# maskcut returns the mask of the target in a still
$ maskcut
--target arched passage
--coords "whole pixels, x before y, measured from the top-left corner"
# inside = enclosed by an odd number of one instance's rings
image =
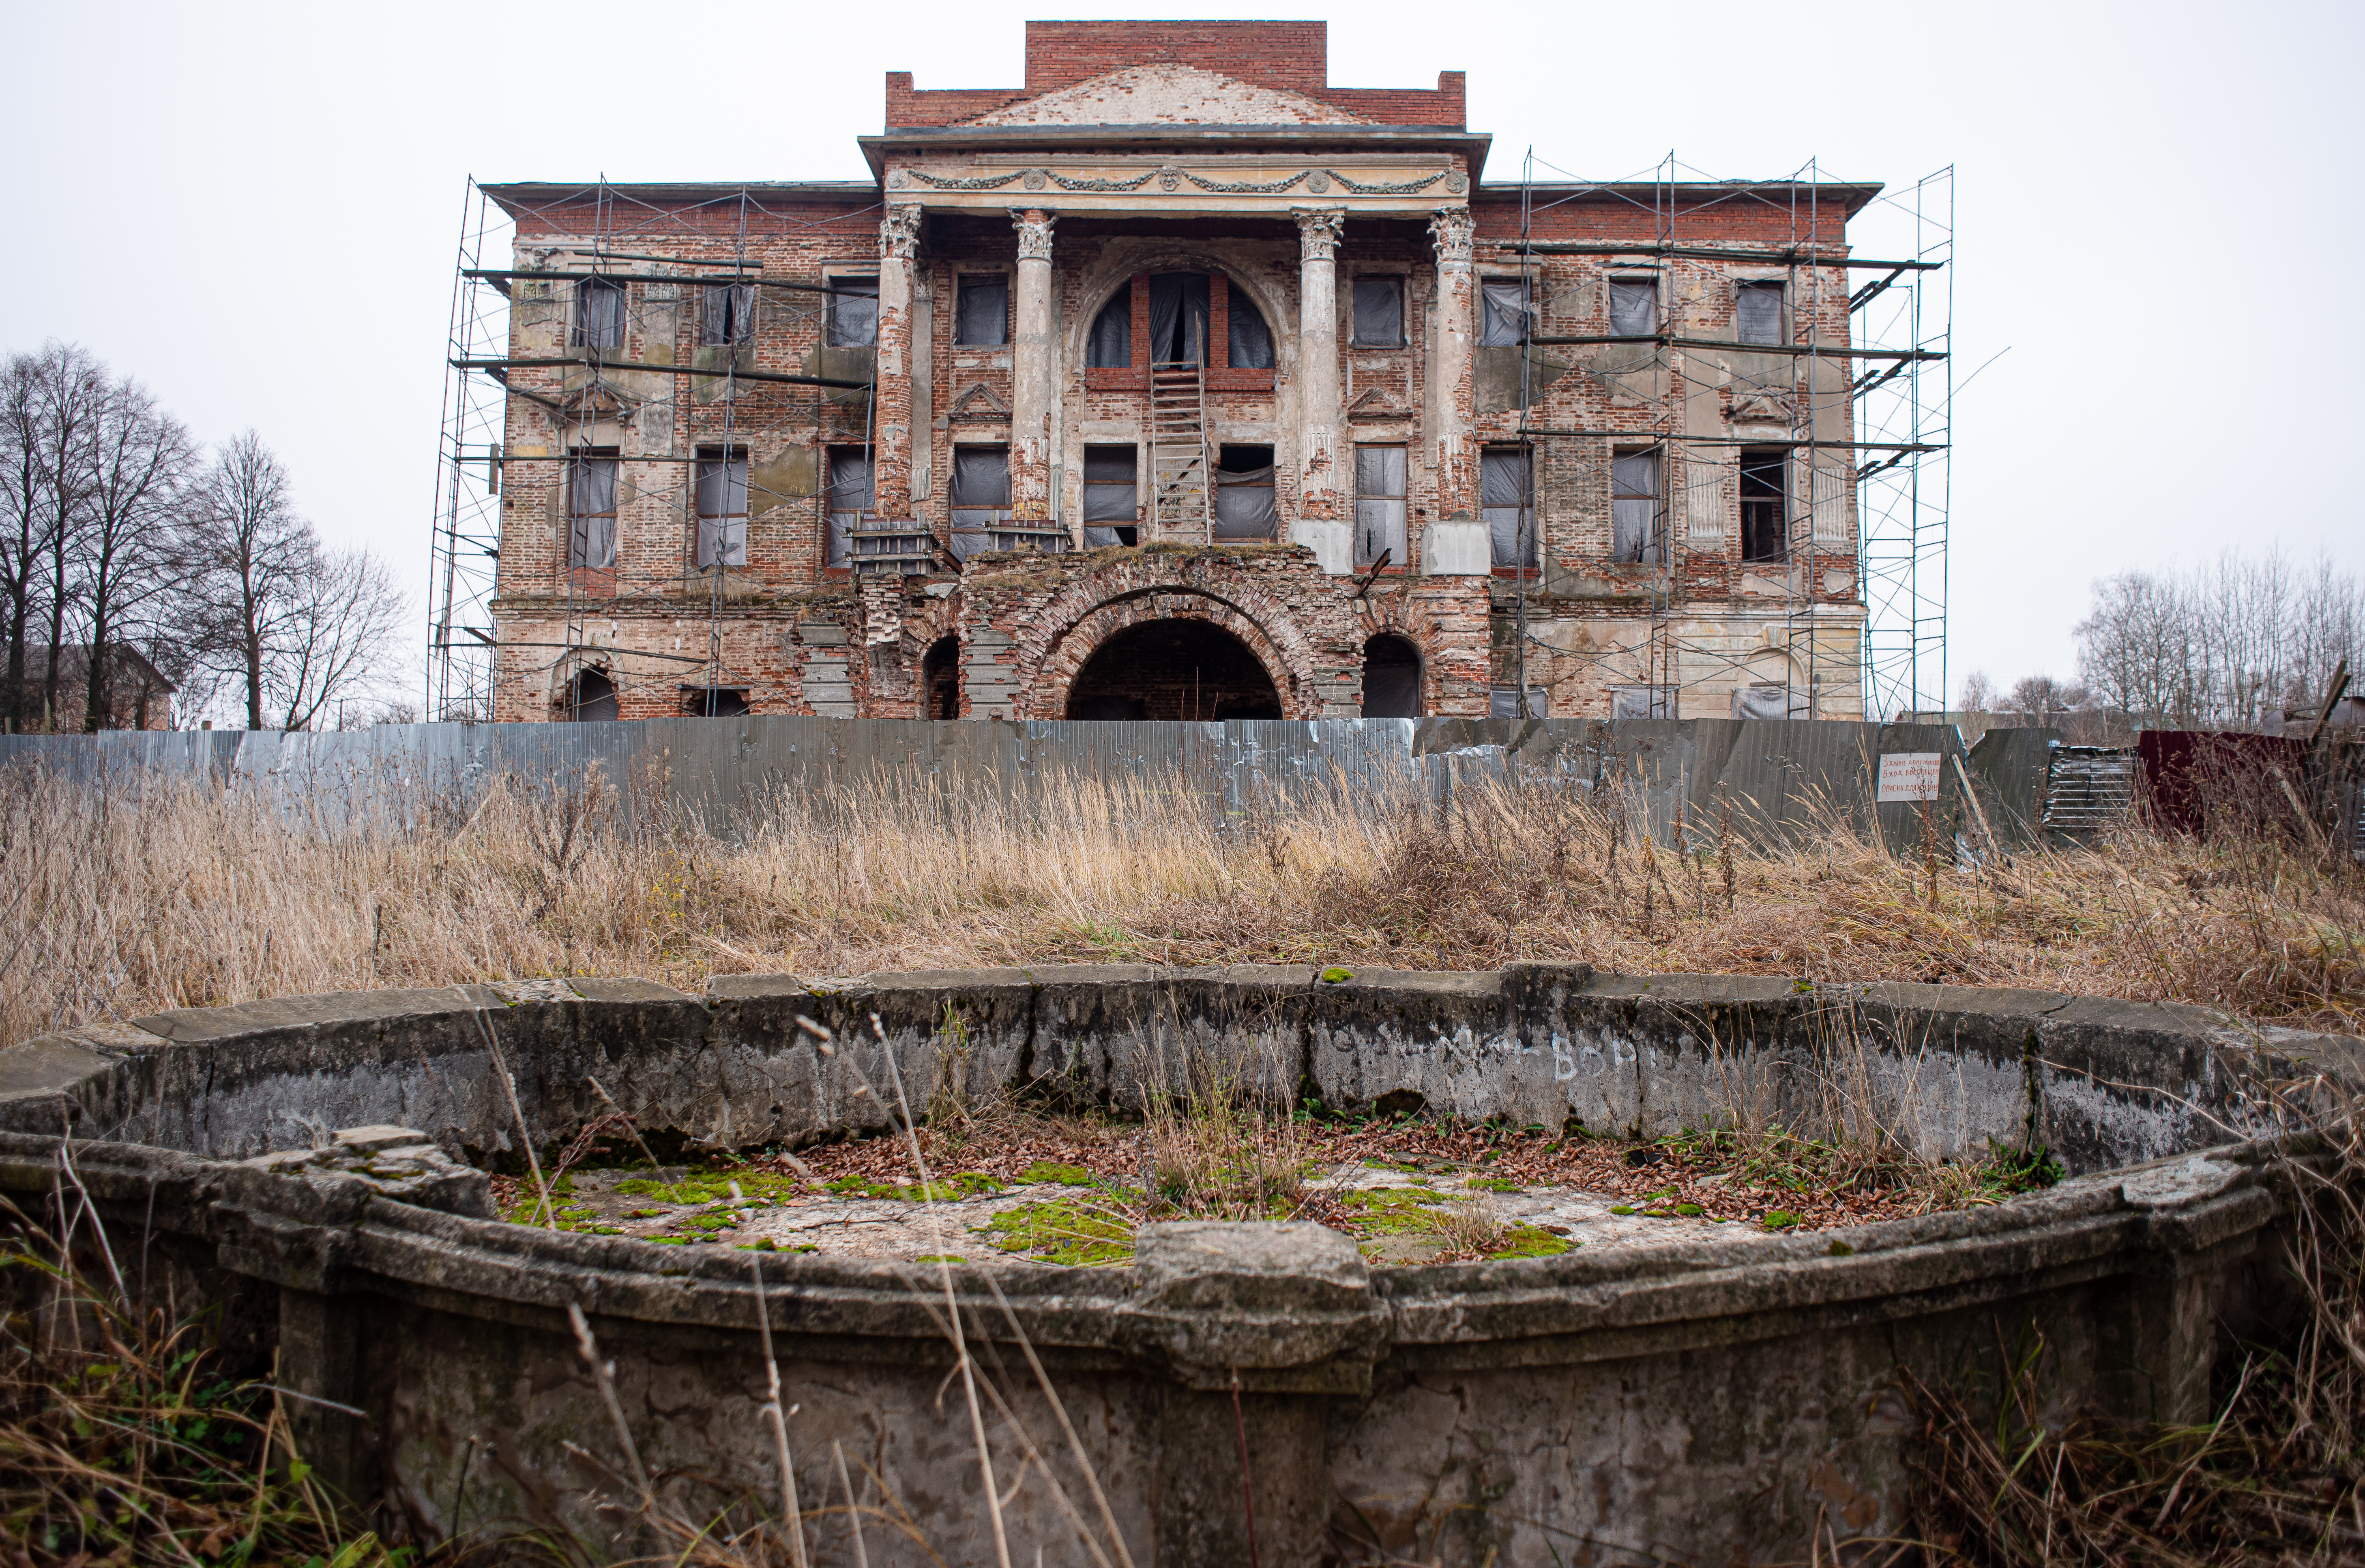
[[[620,707],[615,684],[606,673],[597,668],[586,667],[577,672],[563,693],[561,706],[565,719],[585,721],[614,721],[619,718]]]
[[[1407,639],[1389,633],[1372,636],[1364,644],[1361,716],[1366,718],[1421,718],[1422,663],[1418,648]]]
[[[921,663],[923,717],[931,720],[957,720],[960,717],[959,644],[957,637],[947,636],[937,639],[927,650]]]
[[[1239,638],[1203,619],[1171,618],[1139,622],[1116,633],[1093,653],[1069,689],[1065,717],[1079,720],[1149,720],[1185,722],[1283,718],[1281,697],[1263,664]]]

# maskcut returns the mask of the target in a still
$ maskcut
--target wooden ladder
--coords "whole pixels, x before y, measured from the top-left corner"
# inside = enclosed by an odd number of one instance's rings
[[[1206,445],[1204,366],[1195,364],[1152,366],[1151,396],[1152,538],[1203,543],[1211,539],[1211,480]]]

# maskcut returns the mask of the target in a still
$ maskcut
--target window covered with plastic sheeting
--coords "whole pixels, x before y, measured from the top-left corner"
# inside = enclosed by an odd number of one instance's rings
[[[1104,307],[1094,319],[1087,342],[1086,364],[1091,368],[1124,368],[1132,365],[1131,328],[1132,305],[1130,288],[1120,289]]]
[[[1611,335],[1635,337],[1653,336],[1658,332],[1658,286],[1655,279],[1613,279],[1608,282],[1610,330]]]
[[[1736,287],[1736,333],[1739,343],[1753,345],[1780,345],[1784,341],[1782,327],[1783,286],[1780,282],[1742,282]]]
[[[1408,564],[1406,449],[1399,445],[1358,445],[1355,449],[1355,530],[1353,565],[1356,569],[1371,567],[1385,554],[1391,566],[1401,567]]]
[[[1010,503],[1010,485],[1007,446],[956,446],[948,498],[952,526],[951,548],[956,560],[964,561],[990,547],[987,535],[996,523],[1006,521]]]
[[[868,448],[831,448],[829,460],[828,520],[826,566],[835,569],[850,567],[852,550],[851,532],[861,526],[863,517],[876,508],[871,455]]]
[[[1654,450],[1614,454],[1612,461],[1612,558],[1617,562],[1633,563],[1664,561],[1659,537],[1661,453]]]
[[[1490,689],[1489,718],[1549,718],[1549,690],[1543,687],[1530,687],[1527,689],[1526,713],[1520,712],[1520,692],[1517,687],[1497,687]]]
[[[1360,348],[1394,348],[1405,346],[1403,279],[1399,277],[1358,277],[1352,281],[1352,346]]]
[[[999,346],[1009,342],[1009,286],[1007,274],[961,275],[958,286],[954,342],[962,346]]]
[[[757,289],[753,285],[710,285],[703,289],[700,341],[702,346],[741,346],[753,342]]]
[[[625,336],[626,292],[623,285],[602,279],[588,279],[577,284],[576,308],[572,342],[577,346],[609,348],[622,346]]]
[[[1084,455],[1082,509],[1086,549],[1138,543],[1138,504],[1137,480],[1138,454],[1134,446],[1087,446]]]
[[[1673,719],[1678,717],[1677,689],[1673,684],[1612,687],[1611,716],[1613,720],[1636,719]]]
[[[1259,308],[1236,284],[1228,290],[1227,315],[1227,366],[1234,369],[1272,369],[1276,366],[1275,349],[1271,329]]]
[[[1213,537],[1221,540],[1270,540],[1278,532],[1272,450],[1265,446],[1225,446],[1220,449],[1212,510]]]
[[[748,461],[742,454],[726,455],[719,449],[704,449],[700,452],[696,467],[697,520],[696,565],[701,568],[723,566],[745,566],[748,513]]]
[[[702,447],[698,450],[693,473],[696,526],[694,547],[695,564],[700,567],[746,565],[746,530],[748,512],[748,464],[744,454]]]
[[[1153,274],[1149,279],[1150,362],[1160,365],[1196,365],[1204,363],[1210,311],[1210,290],[1208,274],[1198,273]]]
[[[1813,717],[1810,694],[1785,683],[1754,683],[1736,689],[1733,694],[1733,718],[1743,720],[1795,720]]]
[[[1522,448],[1491,449],[1481,453],[1481,510],[1489,532],[1492,566],[1498,569],[1532,568],[1538,560],[1528,453]]]
[[[568,465],[568,498],[570,522],[568,564],[571,567],[610,569],[616,565],[619,461],[611,452],[597,451],[577,453]]]
[[[827,324],[829,346],[869,347],[877,344],[879,284],[876,278],[835,278],[829,285]]]
[[[1485,279],[1482,284],[1479,346],[1516,346],[1524,342],[1530,308],[1527,283],[1517,279]]]

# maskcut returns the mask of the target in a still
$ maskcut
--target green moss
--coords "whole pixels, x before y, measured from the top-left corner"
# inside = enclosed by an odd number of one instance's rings
[[[1620,1204],[1612,1206],[1608,1212],[1615,1215],[1631,1216],[1637,1213],[1636,1208],[1631,1205]]]
[[[982,1229],[992,1245],[1004,1252],[1020,1253],[1066,1266],[1100,1266],[1129,1262],[1134,1255],[1132,1223],[1115,1212],[1071,1200],[1057,1200],[1022,1204],[993,1216]]]
[[[904,1186],[880,1182],[863,1177],[840,1178],[826,1184],[825,1190],[836,1195],[910,1202],[950,1202],[1003,1190],[1004,1183],[983,1172],[961,1172],[935,1182]]]
[[[947,1254],[931,1254],[919,1256],[913,1260],[917,1263],[939,1263],[947,1264],[963,1262],[967,1260],[958,1255]]]
[[[1487,1253],[1489,1259],[1552,1256],[1570,1251],[1577,1243],[1537,1226],[1519,1225],[1509,1227],[1504,1244]]]
[[[1521,1184],[1503,1178],[1480,1178],[1470,1181],[1467,1184],[1472,1189],[1501,1193],[1518,1193],[1524,1190]]]
[[[1761,1223],[1768,1231],[1777,1231],[1797,1226],[1801,1223],[1801,1216],[1787,1210],[1777,1209],[1769,1211],[1762,1217]]]
[[[1674,1213],[1678,1215],[1687,1217],[1697,1217],[1704,1215],[1705,1209],[1698,1204],[1686,1202],[1677,1204],[1674,1207]]]
[[[1072,1186],[1091,1186],[1096,1182],[1091,1171],[1082,1167],[1049,1161],[1037,1161],[1019,1173],[1018,1181],[1023,1183],[1055,1184]]]

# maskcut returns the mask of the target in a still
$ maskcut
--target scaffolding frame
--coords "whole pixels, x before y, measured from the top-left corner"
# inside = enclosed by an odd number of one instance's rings
[[[1642,647],[1580,656],[1640,679],[1648,717],[1676,717],[1686,685],[1745,669],[1771,648],[1709,647],[1677,635],[1680,593],[1693,488],[1739,484],[1738,464],[1721,461],[1721,450],[1779,446],[1787,450],[1783,565],[1791,574],[1779,635],[1786,713],[1820,717],[1824,681],[1852,666],[1867,717],[1943,707],[1946,680],[1946,574],[1951,443],[1954,171],[1951,165],[1897,191],[1885,191],[1856,216],[1856,241],[1826,207],[1820,161],[1772,181],[1719,181],[1668,154],[1650,170],[1649,241],[1550,242],[1534,238],[1537,213],[1604,193],[1639,207],[1642,176],[1587,183],[1538,159],[1530,148],[1521,170],[1519,240],[1497,243],[1516,252],[1528,309],[1519,379],[1519,442],[1527,457],[1531,499],[1520,515],[1522,561],[1536,514],[1577,510],[1573,496],[1551,505],[1545,476],[1564,472],[1584,486],[1601,487],[1621,447],[1649,446],[1660,463],[1653,525],[1642,548],[1648,625]],[[1615,374],[1648,375],[1658,388],[1635,428],[1560,431],[1537,427],[1532,367],[1538,348],[1653,344],[1653,361]],[[1772,346],[1697,339],[1675,330],[1674,263],[1687,259],[1785,268],[1785,342]],[[1658,331],[1642,337],[1538,332],[1537,258],[1552,253],[1598,256],[1604,292],[1615,271],[1649,269],[1658,282]],[[1695,388],[1689,350],[1789,355],[1788,439],[1704,435],[1688,430],[1683,408]],[[1854,598],[1865,610],[1851,649],[1830,638],[1820,608],[1835,600],[1811,568],[1820,508],[1853,519]],[[1764,252],[1707,241],[1686,244],[1678,213],[1736,202],[1777,203],[1788,209],[1788,242]],[[1798,324],[1822,324],[1831,272],[1877,274],[1848,292],[1844,344]],[[1517,575],[1512,679],[1520,715],[1528,716],[1528,572]],[[1572,189],[1539,205],[1538,167],[1564,177]],[[1825,434],[1834,398],[1844,398],[1846,439]],[[1866,260],[1855,251],[1866,233],[1885,260]]]
[[[668,451],[617,451],[620,479],[632,467],[679,468],[683,482],[657,487],[680,524],[680,560],[638,579],[627,573],[620,549],[604,595],[586,592],[592,568],[575,566],[571,521],[550,567],[565,624],[558,639],[507,643],[533,652],[534,667],[564,676],[571,718],[580,711],[580,671],[598,656],[620,697],[634,681],[666,681],[703,696],[706,711],[726,682],[722,625],[730,593],[730,508],[723,509],[712,568],[698,566],[701,467],[720,460],[726,498],[734,458],[749,464],[744,517],[750,527],[757,512],[751,438],[760,430],[786,430],[814,440],[817,480],[811,491],[764,494],[767,507],[813,500],[817,532],[827,538],[828,449],[837,432],[826,412],[829,391],[862,393],[862,443],[874,450],[876,370],[864,381],[746,369],[737,341],[724,342],[717,368],[701,365],[684,345],[700,345],[707,285],[742,286],[767,301],[761,309],[819,325],[830,286],[820,280],[764,274],[749,256],[751,218],[765,212],[753,186],[724,189],[689,212],[733,209],[727,256],[627,249],[663,237],[709,248],[715,230],[686,226],[681,210],[634,202],[601,178],[540,208],[565,215],[562,233],[544,247],[565,263],[523,269],[515,263],[516,224],[472,177],[467,181],[455,264],[438,451],[425,697],[431,721],[488,722],[493,717],[497,637],[490,623],[501,541],[502,476],[527,465],[558,465],[564,512],[566,468],[599,422],[602,399],[641,409],[668,403]],[[624,329],[616,345],[577,344],[545,358],[512,354],[512,281],[561,285],[588,278],[623,284]],[[600,639],[591,624],[603,608],[660,609],[687,619],[695,604],[703,620],[703,646],[695,653],[645,649]],[[633,284],[673,286],[676,364],[646,364],[628,358],[629,343],[652,312]],[[554,451],[528,456],[504,448],[514,403],[539,404],[551,420]],[[672,390],[655,398],[615,378],[669,378]],[[763,390],[774,405],[743,419],[742,398]],[[680,590],[699,572],[705,575],[703,604]],[[549,371],[582,375],[578,386],[544,385]],[[812,395],[779,401],[792,387]],[[576,223],[588,206],[588,230]]]

